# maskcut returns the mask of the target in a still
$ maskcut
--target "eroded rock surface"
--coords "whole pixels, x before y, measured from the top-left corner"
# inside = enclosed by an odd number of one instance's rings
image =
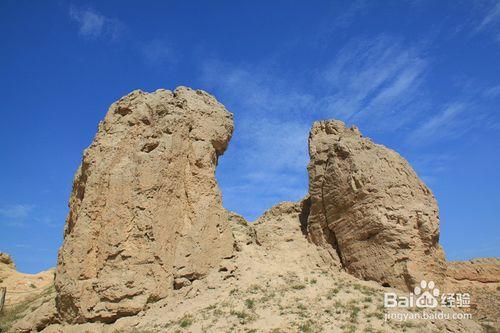
[[[418,177],[408,163],[397,153],[362,136],[356,127],[348,128],[340,121],[321,121],[314,124],[310,133],[309,142],[310,163],[308,167],[309,175],[309,191],[311,203],[308,219],[308,232],[311,240],[328,251],[332,262],[337,262],[353,275],[364,279],[377,281],[383,285],[404,289],[410,289],[422,279],[432,279],[438,283],[443,281],[446,269],[444,255],[439,243],[439,223],[438,208],[433,194]]]
[[[203,276],[223,258],[230,256],[233,250],[232,234],[227,226],[228,214],[222,206],[220,193],[214,174],[218,158],[225,150],[233,130],[232,114],[206,92],[180,87],[174,91],[158,90],[153,93],[134,91],[111,106],[92,143],[85,151],[81,165],[76,174],[70,201],[70,210],[65,228],[64,243],[60,251],[56,282],[58,311],[64,322],[112,322],[121,317],[137,314],[151,303],[170,295],[173,289]]]

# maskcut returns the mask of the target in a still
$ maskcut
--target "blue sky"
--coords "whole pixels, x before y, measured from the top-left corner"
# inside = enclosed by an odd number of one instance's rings
[[[54,266],[61,241],[73,176],[80,162],[82,151],[91,141],[110,104],[134,89],[149,91],[185,85],[213,93],[235,116],[235,132],[228,151],[221,159],[217,174],[226,207],[252,220],[279,201],[300,199],[307,191],[307,136],[313,120],[336,118],[358,126],[365,135],[401,153],[436,194],[441,212],[441,241],[450,260],[500,255],[500,1],[306,1],[237,1],[149,2],[117,1],[83,2],[2,0],[0,4],[0,33],[2,42],[0,54],[0,145],[0,250],[12,254],[20,270],[34,272]]]

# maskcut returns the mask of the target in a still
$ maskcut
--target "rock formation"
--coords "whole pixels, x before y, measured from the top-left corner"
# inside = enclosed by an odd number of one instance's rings
[[[377,281],[384,285],[404,289],[410,289],[422,279],[433,280],[439,283],[443,281],[446,269],[444,255],[439,243],[439,220],[437,204],[430,190],[419,179],[408,163],[397,153],[383,146],[375,144],[368,138],[364,138],[356,128],[346,128],[341,121],[323,121],[314,123],[309,138],[310,163],[308,167],[309,179],[310,210],[308,220],[308,231],[311,241],[327,250],[334,262],[338,262],[352,274],[364,279]]]
[[[82,162],[76,174],[69,205],[70,209],[64,233],[64,243],[60,251],[56,278],[57,306],[61,318],[67,322],[112,322],[122,316],[133,315],[146,308],[148,304],[168,296],[172,290],[203,276],[222,258],[230,256],[233,250],[232,235],[227,226],[228,214],[222,206],[220,193],[214,174],[218,158],[225,150],[233,130],[232,114],[207,93],[180,87],[174,91],[160,90],[150,94],[135,90],[111,106],[92,143],[85,151]]]
[[[404,294],[422,279],[431,280],[451,291],[470,291],[477,300],[472,312],[490,323],[498,318],[500,262],[497,258],[446,264],[439,242],[439,220],[437,204],[431,192],[419,179],[408,163],[397,153],[362,136],[355,127],[348,128],[340,121],[314,122],[309,138],[309,194],[299,202],[283,202],[269,209],[254,223],[249,223],[240,215],[224,210],[215,176],[218,157],[225,151],[233,130],[232,115],[208,93],[181,87],[174,91],[158,90],[153,93],[134,91],[111,106],[92,143],[85,153],[75,177],[66,226],[55,279],[56,297],[51,290],[33,302],[6,326],[11,332],[31,332],[46,328],[43,332],[175,332],[179,327],[193,332],[250,331],[282,331],[337,332],[341,331],[420,332],[425,331],[482,332],[476,321],[426,321],[404,325],[384,320],[383,294],[388,286]],[[0,254],[0,265],[12,270],[10,257]],[[443,309],[449,314],[455,309]]]

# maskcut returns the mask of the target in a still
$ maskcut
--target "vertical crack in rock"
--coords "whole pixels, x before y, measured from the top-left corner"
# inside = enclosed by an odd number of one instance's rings
[[[333,228],[330,228],[330,224],[328,220],[328,214],[325,201],[324,188],[325,183],[325,179],[323,178],[321,189],[321,196],[320,200],[325,223],[323,230],[325,234],[327,239],[332,246],[336,252],[341,265],[344,268],[346,268],[339,244]],[[329,170],[328,169],[329,158],[326,164],[325,170]]]
[[[300,208],[299,219],[301,231],[303,235],[307,237],[308,231],[308,220],[310,212],[311,206],[311,201],[309,196],[306,196],[300,203]]]

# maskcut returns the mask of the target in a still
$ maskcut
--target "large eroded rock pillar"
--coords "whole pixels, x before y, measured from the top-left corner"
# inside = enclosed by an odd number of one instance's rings
[[[59,254],[56,282],[58,311],[63,320],[69,322],[111,322],[122,316],[133,315],[145,308],[147,304],[168,296],[176,285],[201,277],[222,258],[232,255],[232,235],[227,226],[227,212],[222,206],[220,193],[215,177],[215,169],[219,155],[225,151],[233,130],[232,114],[207,93],[179,86],[175,91],[161,90],[151,93],[135,91],[112,104],[91,145],[85,150],[82,162],[76,174],[69,205],[70,209],[65,229],[64,242]]]

